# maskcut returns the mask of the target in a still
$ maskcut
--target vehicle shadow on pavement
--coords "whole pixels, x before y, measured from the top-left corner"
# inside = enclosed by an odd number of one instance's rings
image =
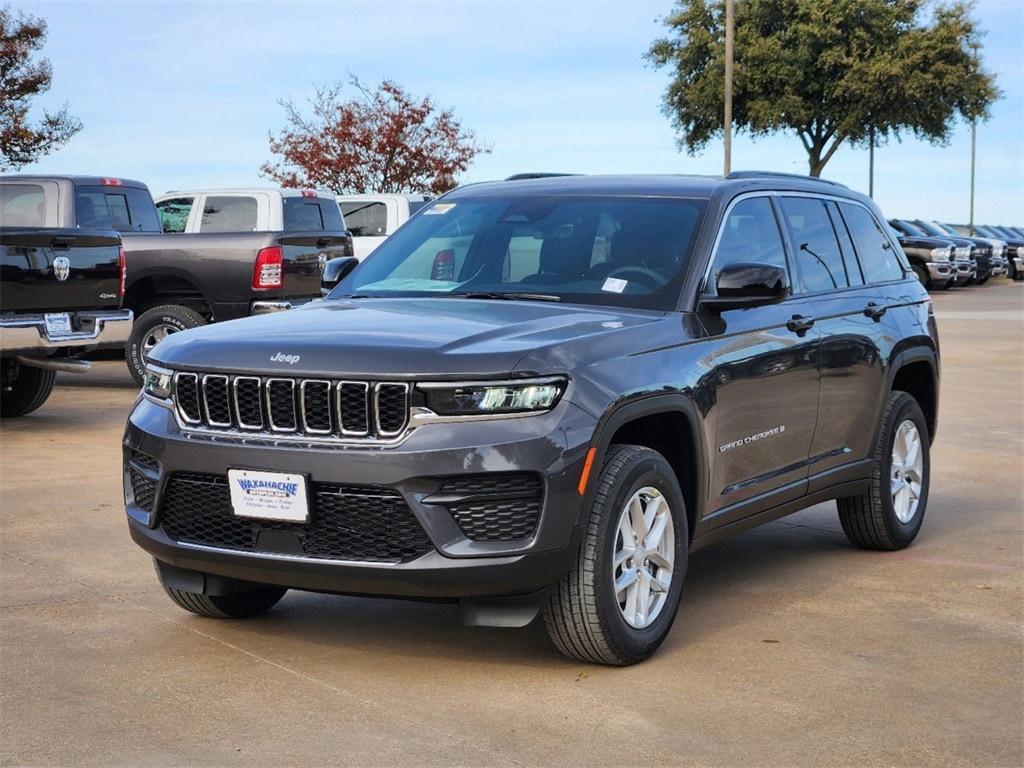
[[[743,633],[742,627],[757,624],[770,633],[773,615],[809,601],[858,574],[869,560],[887,556],[855,549],[847,541],[838,523],[834,503],[827,503],[704,549],[691,555],[681,608],[673,629],[660,652],[647,664],[684,661],[688,646],[707,643],[720,634]],[[430,673],[416,671],[425,659],[440,658],[467,664],[490,663],[544,667],[553,664],[580,665],[561,656],[547,638],[542,617],[523,630],[463,627],[456,604],[337,596],[292,592],[269,615],[231,626],[232,636],[244,631],[247,649],[257,653],[261,647],[277,657],[282,646],[305,661],[337,663],[352,658],[417,662],[408,668],[412,677]],[[928,542],[927,528],[920,543]],[[404,668],[400,663],[388,673]],[[957,535],[947,528],[943,535]]]

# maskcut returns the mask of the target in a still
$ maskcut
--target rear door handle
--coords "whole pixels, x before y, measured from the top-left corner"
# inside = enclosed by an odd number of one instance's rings
[[[796,333],[801,336],[807,332],[815,323],[815,318],[796,314],[786,323],[786,327],[791,331]]]
[[[887,307],[879,305],[874,302],[869,302],[864,309],[864,315],[878,322],[887,312]]]

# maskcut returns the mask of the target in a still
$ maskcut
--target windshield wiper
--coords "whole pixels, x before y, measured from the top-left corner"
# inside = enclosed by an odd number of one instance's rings
[[[452,293],[447,295],[473,299],[523,300],[532,301],[542,301],[559,302],[562,300],[560,296],[548,294],[533,293],[499,292],[467,292],[465,293]]]

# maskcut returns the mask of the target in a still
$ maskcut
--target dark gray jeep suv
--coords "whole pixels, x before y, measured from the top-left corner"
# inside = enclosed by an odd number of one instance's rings
[[[154,348],[147,379],[124,434],[124,482],[130,535],[153,556],[166,593],[181,607],[208,617],[246,617],[269,610],[290,589],[459,601],[470,624],[522,626],[542,612],[551,637],[563,653],[587,661],[624,665],[645,659],[663,642],[677,612],[690,550],[825,500],[837,500],[842,527],[855,546],[898,550],[914,540],[925,513],[938,398],[939,348],[930,301],[872,201],[837,184],[776,174],[736,173],[726,178],[566,176],[473,185],[449,193],[422,210],[363,262],[331,261],[324,274],[342,278],[326,300],[290,313],[233,321],[176,334]]]

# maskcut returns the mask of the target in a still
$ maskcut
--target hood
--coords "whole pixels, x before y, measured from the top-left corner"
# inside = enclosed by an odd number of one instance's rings
[[[942,248],[956,245],[953,238],[942,238],[930,236],[918,236],[902,235],[897,238],[903,247],[926,248]]]
[[[584,356],[599,357],[615,349],[651,342],[643,329],[665,317],[665,313],[615,308],[504,300],[406,299],[333,300],[311,304],[300,309],[205,326],[171,335],[149,355],[154,362],[176,369],[337,378],[374,379],[384,377],[429,376],[433,378],[498,377],[516,372],[565,373]],[[526,358],[526,367],[516,368]]]

